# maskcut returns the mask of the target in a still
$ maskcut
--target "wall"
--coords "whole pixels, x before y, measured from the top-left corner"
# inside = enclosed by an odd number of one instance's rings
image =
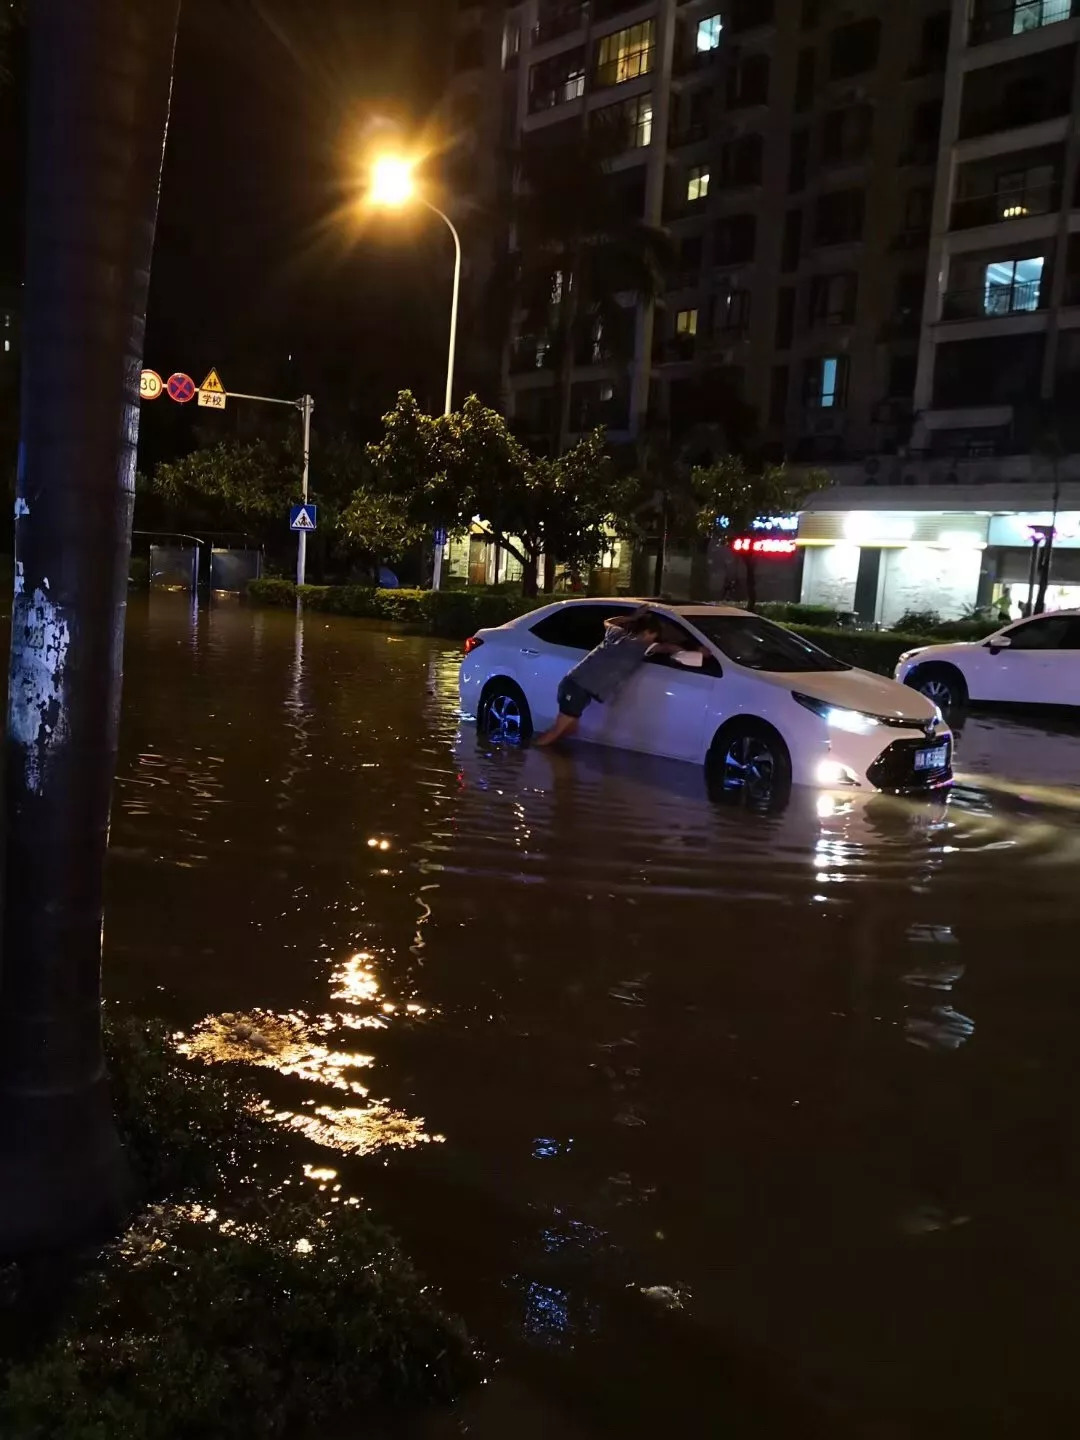
[[[877,620],[888,627],[907,611],[933,610],[944,619],[959,619],[976,603],[983,552],[978,549],[952,549],[913,546],[887,550],[882,555],[882,571]]]
[[[860,553],[858,545],[842,544],[806,547],[801,598],[804,604],[824,605],[843,611],[853,610]]]

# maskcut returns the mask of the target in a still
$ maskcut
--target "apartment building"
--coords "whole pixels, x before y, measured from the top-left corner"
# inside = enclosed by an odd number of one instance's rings
[[[748,406],[770,450],[813,462],[897,447],[911,421],[951,18],[940,0],[888,6],[881,0],[588,0],[524,0],[511,4],[461,7],[472,34],[488,36],[487,67],[474,73],[499,115],[487,112],[477,143],[485,158],[497,153],[503,181],[490,181],[483,201],[508,209],[509,173],[520,150],[618,114],[627,145],[608,167],[629,213],[669,232],[675,257],[661,304],[633,307],[632,342],[614,356],[599,345],[575,358],[573,414],[582,428],[601,419],[617,434],[635,431],[646,419],[669,426],[676,438],[699,426],[724,425],[739,406]],[[514,334],[512,317],[504,381],[510,411],[542,430],[554,385],[543,336]],[[491,36],[498,31],[500,82],[491,71]]]

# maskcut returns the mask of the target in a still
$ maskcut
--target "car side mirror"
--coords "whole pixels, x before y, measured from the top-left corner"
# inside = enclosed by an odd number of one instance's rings
[[[997,655],[1001,650],[1010,648],[1012,644],[1011,638],[1007,635],[993,637],[988,643],[988,648],[991,654]]]

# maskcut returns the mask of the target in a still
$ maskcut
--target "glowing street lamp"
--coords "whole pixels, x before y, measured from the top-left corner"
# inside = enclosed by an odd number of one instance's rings
[[[444,411],[446,416],[452,412],[462,267],[462,248],[458,231],[448,216],[418,192],[415,175],[415,163],[402,156],[386,154],[376,158],[371,166],[370,201],[375,205],[390,209],[401,208],[412,202],[419,203],[439,217],[449,229],[454,243],[455,259]],[[441,581],[443,544],[436,542],[433,588],[439,590]]]

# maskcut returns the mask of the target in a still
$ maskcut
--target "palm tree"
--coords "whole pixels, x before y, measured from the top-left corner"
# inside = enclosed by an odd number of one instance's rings
[[[124,1214],[128,1183],[108,1099],[100,1030],[102,879],[116,747],[145,308],[180,0],[35,0],[28,14],[28,99],[29,139],[21,451],[16,502],[16,579],[9,678],[9,716],[4,748],[6,827],[0,1004],[0,1254],[21,1254],[106,1233]]]
[[[594,122],[571,137],[548,138],[542,134],[520,154],[514,216],[516,248],[511,258],[513,294],[525,327],[547,345],[556,377],[556,395],[551,438],[556,455],[567,450],[572,432],[572,386],[574,366],[583,349],[617,360],[628,360],[633,354],[636,311],[625,303],[628,296],[638,304],[653,304],[663,288],[663,275],[670,262],[671,246],[667,234],[632,217],[622,203],[610,169],[612,160],[627,149],[627,136],[619,126]]]

